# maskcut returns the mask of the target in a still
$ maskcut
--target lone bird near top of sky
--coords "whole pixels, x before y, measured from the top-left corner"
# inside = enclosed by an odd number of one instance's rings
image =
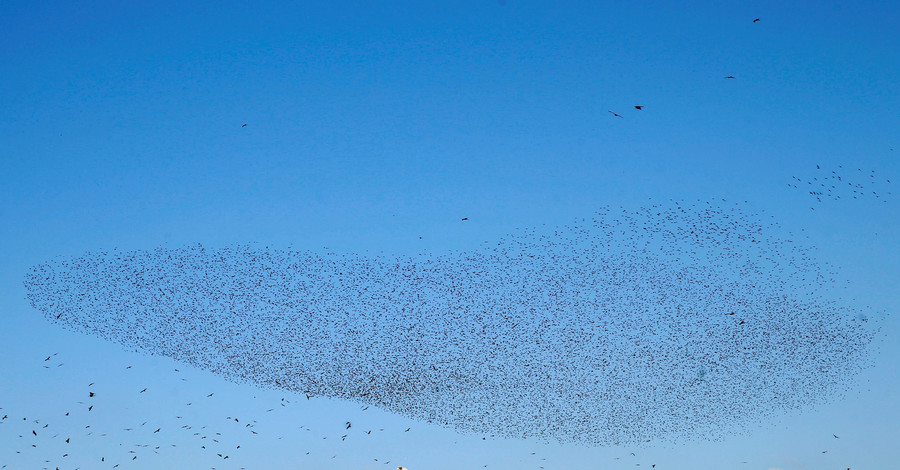
[[[760,20],[760,18],[755,18],[753,21],[753,23],[759,22]]]
[[[644,106],[642,105],[635,105],[634,108],[638,110],[642,110]]]

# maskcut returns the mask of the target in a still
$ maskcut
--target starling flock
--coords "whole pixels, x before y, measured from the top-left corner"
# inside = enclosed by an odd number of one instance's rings
[[[610,208],[566,226],[524,230],[469,251],[401,256],[320,253],[242,244],[215,248],[198,245],[142,251],[102,251],[71,258],[58,258],[34,267],[24,278],[29,300],[49,321],[156,355],[167,356],[236,381],[303,394],[348,400],[463,431],[594,445],[623,444],[717,436],[777,412],[824,401],[860,369],[876,328],[867,322],[869,312],[839,302],[831,268],[817,260],[813,249],[781,228],[771,217],[734,202],[717,201],[651,203],[638,209]]]

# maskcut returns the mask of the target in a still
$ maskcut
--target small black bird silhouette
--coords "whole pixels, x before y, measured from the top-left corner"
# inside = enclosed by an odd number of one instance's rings
[[[95,393],[93,392],[89,392],[89,397],[94,397],[95,395]]]
[[[642,110],[644,106],[642,105],[635,105],[634,108],[638,110]]]
[[[351,422],[346,422],[346,429],[350,429],[352,425],[351,426]]]
[[[247,124],[246,123],[241,126],[243,129],[243,127],[247,127]]]
[[[146,392],[147,388],[145,388],[143,389],[138,393],[142,393]]]
[[[469,220],[469,218],[467,217],[465,217],[460,220],[465,221]]]
[[[760,18],[757,18],[753,20],[753,23],[761,21],[760,20]]]
[[[733,310],[732,312],[726,313],[726,315],[734,315],[735,313]]]
[[[616,117],[622,117],[622,116],[610,110],[607,112],[609,112],[615,116]]]
[[[730,75],[723,78],[730,79],[735,79],[735,76]]]
[[[839,439],[839,437],[837,435],[833,434],[833,437],[837,439]]]

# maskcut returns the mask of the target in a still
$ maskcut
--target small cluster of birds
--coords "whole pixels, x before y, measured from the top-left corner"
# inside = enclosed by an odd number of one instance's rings
[[[831,170],[823,170],[820,164],[815,166],[817,175],[805,180],[795,176],[791,176],[791,183],[786,183],[789,187],[806,192],[820,204],[825,200],[875,199],[887,203],[892,196],[891,186],[891,179],[878,175],[875,170],[854,169],[850,168],[845,169],[843,165],[839,165],[837,169]]]
[[[92,462],[90,468],[127,468],[134,462],[146,458],[151,454],[158,455],[178,445],[173,443],[166,443],[166,430],[161,426],[155,426],[146,420],[121,429],[104,429],[90,417],[97,413],[95,407],[102,406],[94,382],[88,384],[85,393],[88,402],[77,400],[71,408],[54,416],[37,418],[24,416],[19,420],[4,413],[1,422],[9,425],[0,427],[0,436],[10,433],[17,435],[20,447],[15,454],[34,454],[43,458],[44,468],[72,468],[73,464]],[[230,449],[220,441],[222,433],[209,430],[204,426],[196,429],[191,425],[183,425],[177,431],[190,432],[198,439],[198,448],[216,455],[219,460],[229,460],[229,452],[239,451],[240,445]],[[117,446],[106,446],[108,452],[102,453],[95,450],[111,436],[121,436],[123,432],[135,442],[127,445],[121,443]],[[145,388],[135,392],[136,397],[148,391]],[[2,437],[7,442],[13,442],[13,438]],[[0,468],[8,468],[5,462]],[[254,424],[247,424],[248,429]],[[45,362],[51,360],[49,355]]]
[[[859,369],[874,333],[864,314],[833,299],[835,281],[827,265],[817,262],[811,251],[763,214],[745,211],[742,204],[723,201],[655,203],[635,210],[606,208],[593,217],[553,229],[530,229],[470,251],[393,257],[286,250],[250,245],[100,252],[59,259],[34,267],[24,280],[31,304],[54,323],[156,355],[164,355],[237,381],[299,393],[349,400],[464,431],[599,445],[717,436],[778,411],[823,401]]]
[[[0,406],[0,441],[5,443],[4,447],[15,452],[16,456],[0,454],[0,469],[21,467],[40,459],[44,469],[79,468],[86,464],[91,468],[129,468],[155,456],[165,459],[178,445],[183,445],[185,436],[196,440],[196,450],[207,455],[218,465],[223,465],[243,451],[241,443],[234,444],[235,439],[255,439],[263,431],[257,427],[258,421],[225,416],[226,425],[208,425],[184,424],[191,416],[190,408],[203,407],[202,400],[213,398],[215,392],[200,396],[177,409],[171,410],[174,420],[180,426],[173,426],[159,414],[117,427],[94,418],[100,409],[110,406],[104,398],[113,394],[97,382],[90,382],[83,390],[69,391],[81,397],[72,399],[68,406],[45,416],[12,416]],[[152,394],[151,386],[134,391],[131,401],[139,400],[147,393]],[[345,434],[338,437],[341,442],[350,437],[351,422],[347,421],[343,426]],[[118,409],[116,415],[126,420],[136,418]],[[362,430],[356,434],[369,437],[375,429]],[[53,353],[42,361],[48,363],[59,354]],[[290,400],[282,398],[280,402],[281,407],[291,404]],[[57,404],[62,404],[65,393],[57,395]],[[43,366],[52,370],[65,364],[52,362],[55,367]],[[392,462],[375,458],[375,462],[388,465]],[[270,408],[265,412],[272,412],[277,408]],[[325,435],[322,439],[336,436]],[[301,426],[301,430],[312,431]]]

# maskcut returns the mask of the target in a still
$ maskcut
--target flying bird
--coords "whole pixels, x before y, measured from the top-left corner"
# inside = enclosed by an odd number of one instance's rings
[[[622,116],[610,110],[608,112],[612,114],[616,117],[622,117]]]
[[[638,110],[642,110],[644,106],[642,105],[635,105],[634,108]]]
[[[757,18],[753,20],[753,23],[759,22],[760,20],[760,18]]]
[[[241,126],[243,129],[243,127],[247,127],[247,124],[246,123]]]
[[[730,79],[735,79],[735,76],[730,75],[723,78]]]

